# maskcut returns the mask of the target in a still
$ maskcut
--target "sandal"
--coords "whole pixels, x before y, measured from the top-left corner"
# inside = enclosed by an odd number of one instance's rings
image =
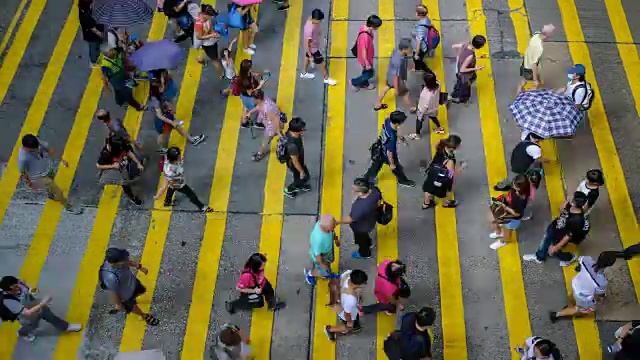
[[[177,203],[177,201],[175,200],[170,201],[172,202],[164,202],[163,206],[167,207],[171,207],[176,205]]]
[[[374,111],[378,111],[383,109],[387,109],[388,107],[388,105],[386,104],[382,104],[378,107],[374,107],[373,109]]]
[[[151,326],[156,326],[158,325],[160,321],[150,313],[146,313],[143,318],[146,323]]]
[[[209,213],[213,212],[213,209],[212,208],[207,206],[204,210],[203,208],[202,211],[205,213]]]
[[[444,134],[445,133],[445,129],[441,127],[434,129],[434,133],[440,134]]]
[[[435,201],[431,200],[433,201],[431,201],[427,203],[425,203],[423,202],[422,206],[422,210],[425,210],[431,208],[435,206]]]
[[[258,152],[257,152],[253,154],[252,159],[255,162],[259,162],[261,160],[265,157],[265,154]]]
[[[415,114],[417,111],[417,107],[413,107],[409,109],[409,111],[411,114]]]
[[[458,204],[458,202],[454,200],[447,200],[443,205],[444,208],[455,208]]]

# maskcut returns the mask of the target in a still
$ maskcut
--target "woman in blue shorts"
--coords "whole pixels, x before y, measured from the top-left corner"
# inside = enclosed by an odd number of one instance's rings
[[[259,78],[260,74],[255,73],[252,69],[252,60],[245,59],[241,62],[237,80],[239,82],[240,90],[240,96],[244,109],[242,119],[241,127],[245,128],[249,128],[249,121],[247,118],[247,114],[256,107],[255,99],[253,97],[253,93],[258,90],[261,89],[266,81],[266,79],[263,74],[261,81]],[[264,128],[263,124],[257,123],[253,126],[260,128]]]
[[[501,247],[506,245],[511,236],[511,232],[516,230],[519,226],[531,194],[531,185],[525,175],[518,175],[513,179],[512,188],[505,196],[505,209],[509,214],[508,221],[503,223],[494,223],[494,231],[488,236],[492,239],[497,240],[491,244],[489,248],[496,250]]]

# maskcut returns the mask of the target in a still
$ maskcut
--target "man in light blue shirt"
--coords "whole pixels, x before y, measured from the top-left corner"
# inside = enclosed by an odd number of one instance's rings
[[[306,282],[314,286],[316,282],[316,277],[331,278],[336,275],[331,272],[331,264],[334,260],[334,250],[333,245],[335,240],[336,246],[340,247],[340,242],[334,232],[337,223],[334,217],[328,214],[324,214],[314,226],[310,234],[310,248],[309,253],[311,261],[313,264],[313,269],[305,269]]]
[[[426,6],[421,4],[416,6],[416,16],[417,20],[414,26],[413,38],[414,64],[416,71],[426,71],[430,70],[424,61],[424,57],[433,57],[433,51],[427,48],[429,29],[431,22],[428,16],[428,11]]]

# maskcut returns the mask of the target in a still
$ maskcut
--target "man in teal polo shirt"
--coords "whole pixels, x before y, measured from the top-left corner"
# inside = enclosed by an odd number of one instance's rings
[[[334,250],[333,245],[335,240],[336,246],[340,247],[340,242],[334,232],[337,223],[334,217],[328,214],[324,214],[315,225],[310,235],[310,248],[309,252],[310,258],[313,264],[313,268],[304,270],[307,283],[313,286],[316,282],[316,277],[331,278],[338,275],[331,273],[331,264],[334,260]]]

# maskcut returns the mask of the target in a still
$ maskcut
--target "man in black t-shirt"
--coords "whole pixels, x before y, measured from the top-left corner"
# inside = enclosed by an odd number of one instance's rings
[[[293,176],[293,182],[284,189],[284,194],[293,199],[299,192],[312,190],[309,184],[309,173],[304,160],[304,147],[302,137],[305,130],[306,124],[300,117],[294,117],[289,124],[287,135],[286,153],[288,158],[287,165]]]
[[[590,229],[590,225],[587,219],[585,218],[583,209],[587,202],[587,196],[581,192],[575,192],[570,203],[562,210],[560,215],[547,227],[546,233],[535,254],[527,254],[522,257],[527,261],[534,261],[541,264],[550,255],[557,257],[560,261],[560,266],[568,266],[577,259],[577,256],[568,252],[562,251],[564,246],[570,242],[578,244],[584,240]]]

